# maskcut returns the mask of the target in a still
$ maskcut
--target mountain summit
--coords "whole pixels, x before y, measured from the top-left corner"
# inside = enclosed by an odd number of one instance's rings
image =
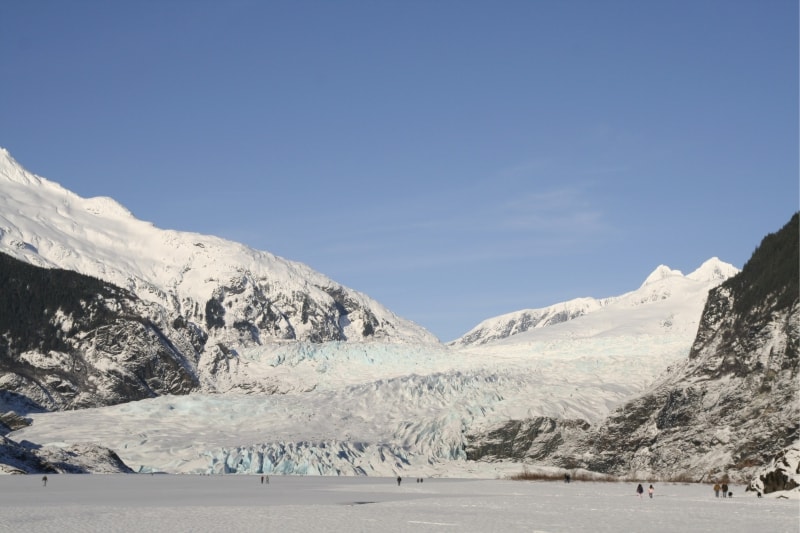
[[[83,198],[44,178],[28,173],[5,149],[0,150],[0,251],[31,264],[48,268],[62,268],[98,278],[130,291],[145,301],[163,306],[169,313],[199,327],[209,336],[209,345],[254,345],[277,340],[302,340],[314,342],[376,340],[386,342],[438,343],[437,339],[422,327],[399,317],[366,295],[343,286],[304,265],[213,236],[159,229],[150,223],[136,219],[126,208],[108,197]]]

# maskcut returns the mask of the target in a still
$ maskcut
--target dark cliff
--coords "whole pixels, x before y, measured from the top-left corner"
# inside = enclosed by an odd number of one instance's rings
[[[199,342],[179,321],[173,324],[160,307],[145,304],[129,292],[96,279],[65,270],[39,268],[0,253],[0,284],[3,296],[0,300],[0,411],[18,411],[68,409],[109,405],[161,395],[186,393],[199,386],[195,371]]]

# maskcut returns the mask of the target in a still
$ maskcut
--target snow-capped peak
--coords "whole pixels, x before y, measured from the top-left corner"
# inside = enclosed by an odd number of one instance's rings
[[[687,332],[689,336],[696,331],[698,319],[709,290],[739,272],[737,268],[714,257],[706,261],[689,276],[684,276],[681,271],[662,265],[658,266],[638,289],[619,296],[606,297],[602,299],[580,298],[538,309],[527,309],[487,319],[458,339],[447,344],[454,346],[479,345],[512,338],[527,343],[532,336],[525,332],[558,326],[560,333],[572,337],[586,335],[588,331],[593,335],[616,328],[622,324],[643,323],[645,316],[651,317],[648,327],[655,326],[654,332],[666,327]],[[581,322],[573,328],[562,323]],[[632,313],[628,318],[617,313]]]
[[[738,273],[738,269],[732,265],[722,261],[716,257],[714,257],[704,262],[698,269],[688,275],[687,278],[697,281],[705,282],[712,281],[722,281],[727,279]]]
[[[679,270],[672,269],[665,265],[659,265],[644,281],[640,288],[652,283],[665,279],[672,277],[682,277],[683,275],[681,271]]]
[[[6,180],[10,182],[25,185],[41,184],[41,178],[33,174],[26,171],[11,155],[7,149],[0,147],[0,180]]]

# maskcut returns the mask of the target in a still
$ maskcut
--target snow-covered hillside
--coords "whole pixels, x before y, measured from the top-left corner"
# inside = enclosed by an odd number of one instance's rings
[[[584,322],[577,328],[582,332],[596,334],[613,329],[619,322],[615,316],[619,309],[638,309],[649,316],[643,317],[642,324],[656,324],[650,314],[662,312],[661,331],[696,329],[700,312],[705,301],[704,295],[712,288],[737,273],[738,269],[713,257],[701,265],[698,269],[686,276],[664,265],[657,267],[638,289],[620,296],[597,299],[588,297],[576,299],[539,309],[521,310],[485,320],[461,337],[449,344],[453,346],[465,346],[486,344],[533,330],[568,322],[587,315],[597,315],[594,328],[587,330]],[[649,305],[661,301],[669,301],[669,305],[659,306]],[[563,336],[571,328],[560,328],[557,333]]]
[[[54,182],[27,172],[5,149],[0,149],[0,251],[34,265],[67,269],[104,280],[131,291],[143,300],[156,303],[209,331],[212,341],[238,345],[259,344],[277,339],[292,339],[317,341],[377,339],[390,342],[436,343],[437,339],[422,327],[399,317],[366,295],[347,288],[302,264],[212,236],[159,229],[149,223],[137,219],[124,207],[108,197],[82,198]]]

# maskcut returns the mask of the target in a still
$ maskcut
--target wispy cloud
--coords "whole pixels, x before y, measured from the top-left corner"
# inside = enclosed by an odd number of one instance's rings
[[[500,229],[541,234],[545,233],[577,236],[581,235],[594,236],[608,228],[605,214],[592,198],[589,189],[572,186],[564,188],[529,192],[498,205],[497,227]]]

